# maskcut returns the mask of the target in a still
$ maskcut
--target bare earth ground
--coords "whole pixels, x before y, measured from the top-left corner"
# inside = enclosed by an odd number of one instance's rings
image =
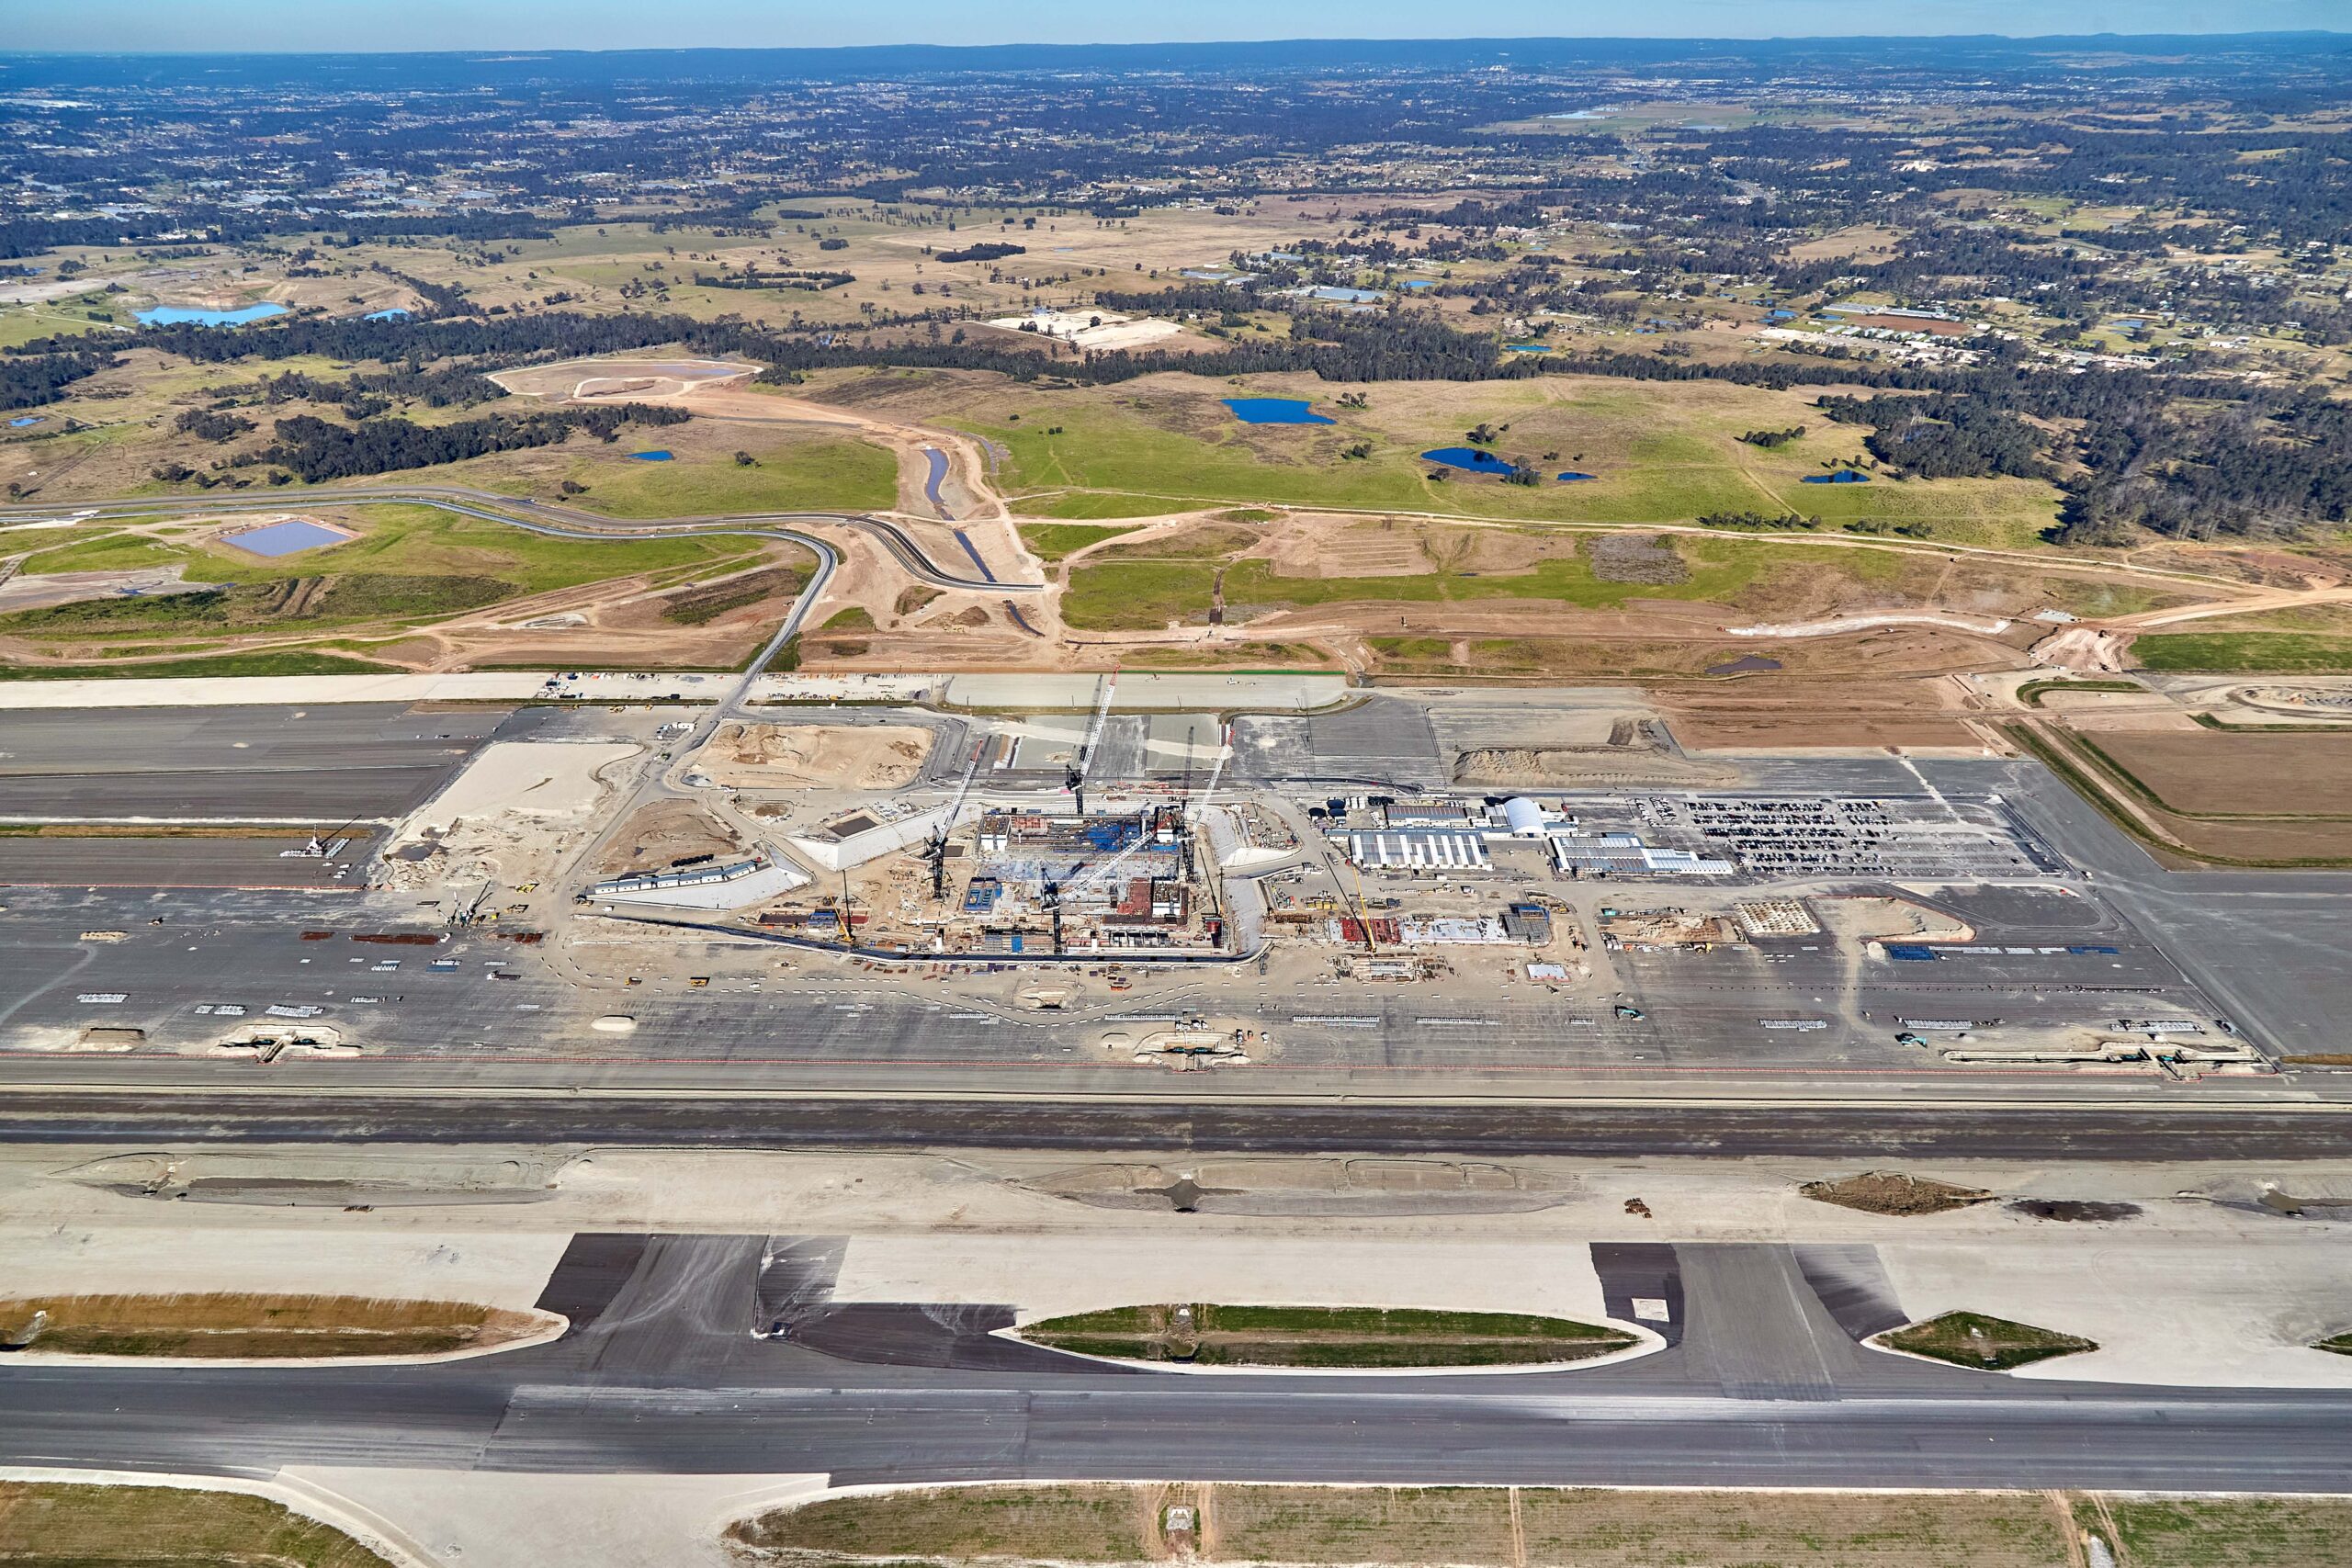
[[[729,787],[808,786],[861,789],[889,789],[908,784],[919,773],[932,743],[931,732],[922,728],[729,723],[722,727],[698,760],[698,766],[718,783]]]
[[[609,839],[597,868],[600,874],[612,875],[634,870],[663,869],[679,859],[707,854],[728,855],[742,848],[738,838],[703,808],[687,800],[658,800],[640,808]]]
[[[1862,675],[1838,682],[1787,677],[1767,680],[1749,677],[1713,686],[1681,683],[1654,687],[1652,694],[1678,739],[1696,750],[1780,749],[1808,746],[1976,747],[1985,742],[1968,724],[1951,682],[1939,679],[1874,679]]]
[[[2098,735],[2097,744],[2169,805],[2186,813],[2304,815],[2352,813],[2352,734],[2230,734],[2199,729],[2186,733],[2120,733]]]
[[[2267,763],[2240,760],[2239,748],[2248,741],[2352,741],[2352,735],[2302,734],[2072,732],[2047,722],[2026,725],[2018,733],[2054,756],[2099,798],[2103,807],[2149,841],[2160,858],[2174,851],[2186,851],[2178,863],[2194,863],[2194,856],[2281,865],[2352,862],[2352,822],[2344,816],[2345,789],[2333,768],[2342,752],[2273,747]],[[2174,809],[2176,794],[2204,803],[2204,815]],[[2154,792],[2165,804],[2153,803],[2143,792]]]

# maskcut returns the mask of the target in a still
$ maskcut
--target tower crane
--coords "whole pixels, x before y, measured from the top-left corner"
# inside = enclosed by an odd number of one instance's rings
[[[976,742],[951,801],[943,818],[934,826],[925,846],[924,856],[931,865],[934,901],[944,899],[945,852],[948,835],[953,831],[968,794],[981,756],[987,748],[986,740]]]

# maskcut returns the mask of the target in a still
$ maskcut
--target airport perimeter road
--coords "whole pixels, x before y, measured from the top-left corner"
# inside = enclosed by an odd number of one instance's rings
[[[1295,1376],[1118,1372],[987,1337],[967,1307],[805,1305],[790,1343],[751,1338],[761,1284],[779,1237],[651,1237],[639,1259],[563,1301],[577,1328],[561,1343],[427,1368],[155,1369],[0,1365],[0,1464],[204,1471],[313,1464],[631,1474],[829,1472],[835,1483],[1041,1477],[1726,1485],[1983,1486],[2294,1492],[2352,1491],[2352,1393],[2142,1388],[2012,1379],[1903,1360],[1860,1348],[1808,1284],[1796,1249],[1755,1246],[1642,1247],[1675,1301],[1679,1343],[1635,1360],[1563,1373],[1442,1377]],[[813,1343],[866,1310],[874,1328],[831,1351]]]
[[[1236,1102],[809,1096],[723,1088],[634,1091],[613,1087],[624,1073],[536,1090],[460,1081],[410,1092],[296,1084],[270,1089],[222,1089],[224,1072],[190,1089],[154,1074],[122,1074],[108,1090],[45,1087],[65,1078],[99,1077],[79,1063],[0,1062],[0,1143],[194,1146],[220,1143],[369,1143],[449,1145],[609,1145],[870,1151],[951,1148],[1131,1151],[1159,1155],[1403,1153],[1478,1156],[1805,1156],[1861,1159],[1923,1156],[2117,1162],[2341,1158],[2352,1152],[2352,1105],[2259,1103],[2104,1105],[1980,1102],[1940,1105],[1878,1100],[1714,1102],[1660,1094],[1651,1100],[1411,1103],[1302,1099]]]

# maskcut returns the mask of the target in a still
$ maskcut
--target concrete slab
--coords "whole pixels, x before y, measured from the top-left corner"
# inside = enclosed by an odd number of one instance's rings
[[[2131,1225],[2051,1225],[2038,1235],[2041,1245],[1881,1245],[1880,1253],[1903,1310],[1912,1322],[1956,1310],[1975,1311],[2095,1340],[2100,1349],[2023,1368],[2012,1376],[2053,1380],[2258,1388],[2352,1388],[2352,1358],[2308,1348],[2316,1340],[2352,1326],[2343,1284],[2352,1265],[2352,1232],[2337,1226],[2301,1227],[2223,1248],[2185,1238],[2134,1235]]]
[[[1128,671],[1118,675],[1113,707],[1118,711],[1247,711],[1302,713],[1333,706],[1346,700],[1351,691],[1347,676],[1337,674],[1155,674]],[[1002,710],[1091,709],[1101,699],[1102,677],[1091,674],[1020,673],[1016,674],[958,674],[948,679],[944,701],[953,705]]]
[[[798,1500],[825,1489],[823,1474],[616,1476],[349,1467],[297,1467],[279,1472],[279,1479],[390,1522],[443,1568],[479,1563],[497,1568],[582,1568],[582,1564],[661,1565],[664,1568],[738,1568],[720,1538],[726,1525],[751,1513]]]
[[[288,1222],[277,1209],[252,1212],[242,1226],[128,1223],[94,1226],[0,1225],[0,1255],[9,1258],[4,1291],[17,1293],[238,1292],[331,1294],[461,1302],[518,1309],[532,1306],[571,1234],[526,1229],[448,1234],[411,1232],[360,1234],[327,1224],[324,1212],[308,1223]],[[348,1225],[370,1223],[334,1210],[331,1217]]]

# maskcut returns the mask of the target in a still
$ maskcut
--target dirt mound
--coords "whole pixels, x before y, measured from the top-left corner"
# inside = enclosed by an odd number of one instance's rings
[[[682,799],[652,802],[634,814],[608,844],[598,864],[599,874],[611,875],[639,870],[663,871],[700,857],[731,855],[742,847],[735,835],[695,803]]]
[[[1453,779],[1458,784],[1519,787],[1567,784],[1682,784],[1735,783],[1736,771],[1724,765],[1694,761],[1673,748],[1662,726],[1647,720],[1623,719],[1612,726],[1609,741],[1604,745],[1479,748],[1461,751],[1454,761]]]
[[[1834,930],[1865,942],[1968,942],[1976,940],[1975,927],[1950,913],[1906,898],[1887,895],[1834,894],[1824,899],[1821,906]]]
[[[1588,551],[1592,576],[1603,581],[1672,585],[1689,581],[1690,568],[1662,536],[1611,533],[1591,540]]]
[[[1988,1191],[1890,1171],[1871,1171],[1836,1180],[1819,1180],[1804,1184],[1798,1190],[1810,1199],[1866,1213],[1901,1216],[1919,1216],[1944,1213],[1989,1201],[1994,1195]]]
[[[910,783],[920,773],[933,739],[929,730],[911,727],[729,723],[721,728],[699,760],[703,771],[719,784],[733,787],[813,785],[865,790],[897,788]]]
[[[673,625],[698,626],[706,624],[727,613],[772,599],[784,599],[798,594],[806,580],[802,573],[786,567],[772,567],[670,592],[654,601],[663,620]]]

